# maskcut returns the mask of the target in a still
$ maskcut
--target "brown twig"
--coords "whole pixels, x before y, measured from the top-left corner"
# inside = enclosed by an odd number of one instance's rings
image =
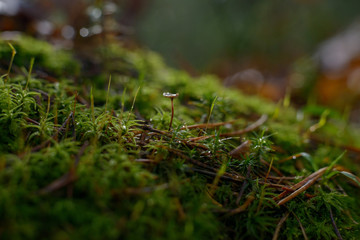
[[[334,219],[331,207],[329,209],[331,221],[334,228],[334,230],[339,240],[343,240],[343,239],[338,228],[337,227],[336,223]]]
[[[258,120],[247,127],[245,129],[233,132],[221,134],[220,136],[222,137],[226,137],[235,136],[241,135],[245,133],[250,132],[256,129],[262,125],[267,121],[268,117],[267,115],[262,115]]]
[[[246,187],[247,183],[247,179],[249,179],[251,171],[251,165],[249,165],[247,169],[247,173],[246,178],[243,183],[240,190],[238,197],[236,200],[236,204],[238,205],[241,199]]]
[[[303,178],[303,176],[282,176],[278,177],[280,176],[274,176],[270,175],[269,174],[268,179],[277,180],[281,182],[281,181],[286,180],[295,180],[301,178]]]
[[[211,176],[216,178],[217,174],[216,172],[212,172],[196,168],[188,168],[185,170],[189,169],[188,170],[204,174],[205,175]],[[235,178],[227,176],[225,174],[221,176],[220,177],[221,180],[225,180],[232,181],[237,183],[242,182],[242,180],[238,178]]]
[[[180,130],[191,129],[197,129],[210,128],[214,128],[222,126],[227,124],[231,124],[237,121],[238,120],[233,120],[229,121],[216,123],[211,123],[205,124],[207,123],[200,124],[196,124],[188,126],[183,126],[185,127],[180,128]]]
[[[229,217],[236,214],[240,213],[246,210],[247,208],[255,199],[254,193],[249,194],[246,200],[242,205],[235,209],[231,210],[230,211],[229,213],[225,215],[225,217]]]
[[[237,147],[231,151],[229,153],[230,156],[234,158],[239,159],[241,160],[244,156],[248,154],[249,150],[250,150],[251,142],[250,140],[246,140]]]
[[[137,162],[144,163],[157,163],[157,161],[150,159],[136,159],[133,161]]]
[[[316,182],[325,172],[328,168],[326,167],[319,170],[322,170],[320,171],[318,170],[316,175],[315,175],[307,181],[306,182],[306,183],[299,188],[295,191],[293,193],[279,201],[278,204],[279,206],[282,205],[291,200],[306,190]],[[305,180],[301,181],[302,182]]]
[[[27,117],[23,118],[28,122],[32,123],[38,126],[40,125],[40,123],[34,120]]]
[[[328,168],[329,167],[324,167],[313,173],[298,183],[292,186],[290,189],[293,191],[297,190],[299,188],[305,184],[310,180],[316,176],[320,174],[321,174],[320,177]],[[289,193],[289,191],[285,191],[281,193],[276,197],[273,199],[276,200],[281,199],[283,197],[287,194]]]
[[[296,214],[292,211],[291,212],[294,216],[298,222],[304,238],[304,240],[308,240],[307,233],[306,235],[305,229],[302,224],[300,220]]]
[[[290,213],[291,212],[287,212],[280,220],[276,227],[272,240],[277,240],[279,236],[280,230],[283,224],[287,219]]]
[[[55,180],[51,183],[45,187],[41,189],[38,193],[41,195],[50,193],[66,186],[75,181],[77,177],[76,176],[75,172],[79,163],[80,158],[83,154],[89,143],[87,140],[82,146],[79,151],[75,158],[74,164],[69,171],[59,178]]]
[[[250,125],[244,129],[228,133],[220,134],[220,137],[229,137],[238,136],[254,130],[264,124],[268,117],[266,116],[268,115],[262,115],[258,120]],[[215,137],[215,135],[206,135],[208,136],[203,136],[191,138],[190,137],[189,141],[197,141],[206,140],[206,139]]]
[[[30,90],[35,92],[40,93],[44,100],[45,97],[48,102],[48,100],[52,100],[51,99],[48,93],[39,89],[30,89]]]

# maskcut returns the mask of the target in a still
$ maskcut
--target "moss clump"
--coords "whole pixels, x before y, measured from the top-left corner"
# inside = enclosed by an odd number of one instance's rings
[[[80,69],[78,62],[72,58],[71,54],[67,52],[56,50],[49,43],[38,41],[32,38],[22,35],[18,35],[14,40],[10,41],[18,52],[14,60],[14,65],[20,67],[29,66],[31,58],[35,58],[36,66],[35,64],[36,69],[49,73],[56,76],[74,76],[78,74]],[[0,63],[3,67],[7,65],[11,56],[12,52],[7,43],[7,41],[0,39]]]
[[[168,68],[156,54],[142,50],[128,51],[114,44],[100,51],[104,58],[104,73],[84,79],[77,86],[69,79],[50,82],[36,73],[28,77],[18,74],[2,75],[0,82],[0,237],[6,239],[265,239],[274,237],[280,239],[333,239],[341,236],[347,239],[356,239],[359,231],[359,203],[355,200],[359,193],[358,168],[354,161],[358,154],[357,143],[351,146],[344,144],[349,137],[355,139],[359,135],[342,118],[313,114],[245,95],[222,87],[214,76],[205,76],[195,79],[183,72]],[[24,37],[13,43],[16,48],[15,66],[22,67],[34,57],[54,58],[52,48],[45,43]],[[61,75],[73,60],[67,55],[65,62],[36,61],[37,66]],[[170,100],[163,97],[163,92],[179,92],[179,98],[175,99],[175,116],[172,130],[168,131],[171,114]],[[1,52],[10,51],[3,41],[0,45]],[[39,47],[30,50],[23,41]],[[1,55],[1,61],[11,60],[8,55]],[[113,73],[110,84],[106,72]],[[6,74],[8,68],[1,68],[1,73]],[[328,141],[332,135],[337,139]]]

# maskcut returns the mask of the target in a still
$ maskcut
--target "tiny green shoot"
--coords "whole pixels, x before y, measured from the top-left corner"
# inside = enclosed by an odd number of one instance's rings
[[[111,83],[111,76],[110,74],[109,78],[107,92],[106,98],[105,109],[105,113],[107,110],[107,108],[109,99],[109,95]]]
[[[132,104],[131,108],[129,112],[127,122],[129,121],[130,117],[134,107],[136,99],[141,87],[139,86],[135,94]]]
[[[11,69],[13,64],[14,58],[17,52],[16,51],[16,50],[11,43],[8,43],[8,44],[10,47],[12,51],[11,59],[10,62],[6,77],[5,82],[6,83],[9,79]]]
[[[25,90],[27,90],[31,77],[33,67],[35,59],[34,56],[32,59],[31,57],[29,69],[28,73],[27,80],[25,88]]]
[[[208,127],[209,122],[214,108],[217,98],[217,96],[215,96],[213,100],[208,114],[207,123],[205,129],[205,133]]]

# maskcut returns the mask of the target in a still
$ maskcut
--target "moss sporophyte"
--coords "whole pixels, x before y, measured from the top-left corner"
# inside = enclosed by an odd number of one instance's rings
[[[178,97],[179,95],[179,93],[173,94],[174,93],[164,92],[163,95],[164,97],[172,99],[171,100],[171,118],[169,126],[169,131],[171,130],[174,114],[174,108],[173,99]]]
[[[357,202],[360,167],[356,162],[360,157],[360,130],[333,114],[303,112],[304,118],[298,120],[298,111],[289,106],[280,109],[278,105],[222,87],[218,78],[206,75],[195,79],[184,72],[168,68],[157,54],[143,50],[131,51],[116,45],[106,45],[106,52],[101,49],[90,59],[96,62],[106,53],[106,59],[111,59],[96,72],[83,70],[84,76],[78,76],[79,65],[68,53],[56,51],[47,43],[27,38],[12,42],[13,48],[0,39],[0,239],[147,239],[151,240],[206,239],[357,239],[360,235],[360,201]],[[171,112],[164,117],[162,109],[169,109],[169,102],[164,97],[171,99]],[[186,127],[171,127],[178,118]],[[174,120],[174,101],[176,97],[177,112]],[[167,88],[181,93],[169,93]],[[276,118],[272,117],[276,111],[280,113]]]

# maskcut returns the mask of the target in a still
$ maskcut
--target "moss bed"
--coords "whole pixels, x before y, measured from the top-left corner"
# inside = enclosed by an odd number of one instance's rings
[[[360,130],[348,122],[346,114],[310,104],[298,110],[289,106],[289,96],[276,104],[223,87],[215,76],[190,77],[187,73],[167,67],[156,53],[144,50],[126,50],[117,43],[95,49],[91,56],[91,67],[77,60],[69,53],[57,50],[47,43],[23,36],[9,41],[0,40],[0,239],[7,239],[342,239],[358,239],[360,232],[359,172]],[[174,100],[174,117],[172,121],[171,100],[163,96],[163,92],[180,93]]]

